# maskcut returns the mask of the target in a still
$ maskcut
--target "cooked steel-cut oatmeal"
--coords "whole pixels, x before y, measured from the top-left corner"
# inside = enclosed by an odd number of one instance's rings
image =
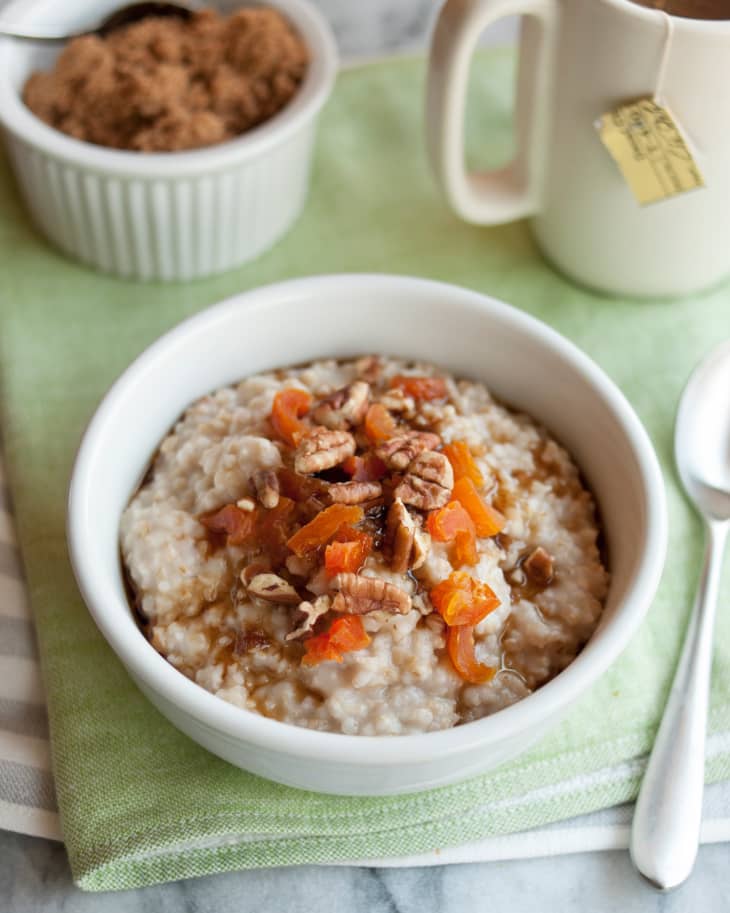
[[[162,443],[147,477],[121,518],[121,548],[136,607],[150,642],[172,665],[207,690],[236,705],[291,724],[349,734],[409,734],[444,729],[491,714],[531,693],[569,665],[595,629],[602,611],[609,578],[598,549],[599,530],[593,501],[569,455],[536,422],[497,403],[482,384],[457,379],[431,365],[370,356],[345,362],[326,361],[254,376],[194,402]]]

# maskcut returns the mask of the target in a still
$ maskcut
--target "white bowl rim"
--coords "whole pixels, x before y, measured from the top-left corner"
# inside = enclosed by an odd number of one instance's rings
[[[344,273],[287,280],[234,295],[185,320],[156,340],[125,370],[103,398],[85,432],[73,468],[69,492],[67,532],[71,561],[80,591],[99,629],[130,672],[150,689],[206,727],[267,749],[302,758],[347,764],[367,764],[371,766],[412,763],[460,753],[476,747],[484,748],[525,732],[541,720],[552,717],[583,693],[619,656],[647,613],[662,574],[667,543],[667,508],[662,474],[650,438],[632,407],[613,381],[578,347],[542,321],[492,297],[451,284],[399,275]],[[446,730],[413,735],[364,736],[315,731],[271,719],[228,703],[186,678],[153,649],[139,629],[121,630],[114,624],[118,606],[106,605],[100,597],[100,573],[86,559],[84,543],[87,534],[80,520],[90,492],[88,481],[92,464],[103,455],[102,440],[118,403],[124,399],[127,384],[157,358],[158,353],[179,339],[225,319],[230,310],[245,306],[248,314],[289,296],[314,295],[318,289],[349,284],[367,285],[374,296],[385,291],[415,294],[439,291],[446,300],[458,300],[463,307],[483,313],[490,312],[500,320],[532,336],[575,367],[606,402],[624,430],[638,464],[647,500],[646,547],[620,611],[562,672],[531,695],[490,716]]]
[[[283,142],[316,116],[330,95],[338,68],[337,46],[329,24],[321,12],[306,0],[266,0],[273,6],[281,10],[303,34],[311,52],[311,61],[303,83],[289,103],[273,117],[237,138],[204,148],[177,152],[145,153],[112,149],[76,139],[46,124],[25,105],[10,80],[2,56],[17,41],[9,37],[0,37],[0,123],[16,135],[52,156],[103,173],[144,178],[180,177],[218,170],[248,160]],[[1,18],[20,25],[32,17],[33,5],[25,0],[16,0],[2,9]],[[255,4],[242,0],[242,6]]]

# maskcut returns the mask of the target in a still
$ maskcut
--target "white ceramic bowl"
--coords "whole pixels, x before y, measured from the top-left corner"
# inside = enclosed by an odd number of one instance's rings
[[[65,253],[99,270],[142,280],[188,280],[223,271],[247,262],[273,245],[297,219],[306,199],[317,116],[330,93],[337,68],[337,51],[329,26],[317,9],[304,0],[267,0],[291,20],[310,48],[312,60],[302,86],[289,104],[273,118],[235,140],[198,150],[151,154],[114,150],[74,139],[41,122],[22,102],[21,93],[26,79],[34,70],[51,68],[59,47],[0,38],[0,119],[10,160],[23,196],[37,228]],[[66,0],[15,0],[1,11],[1,21],[31,28],[67,31],[81,30],[123,4],[121,0]],[[245,5],[247,0],[212,0],[208,5],[226,11]]]
[[[449,783],[492,768],[524,750],[547,731],[620,654],[648,610],[659,580],[666,550],[666,509],[662,476],[648,436],[621,392],[587,356],[546,325],[503,303],[457,287],[406,277],[342,275],[293,280],[236,296],[193,317],[162,337],[136,360],[106,395],[87,430],[74,467],[69,500],[68,532],[71,557],[80,589],[98,626],[143,692],[172,723],[212,752],[241,767],[282,783],[324,792],[377,795],[416,790]],[[597,498],[603,518],[613,579],[602,621],[588,645],[567,669],[530,697],[487,718],[445,731],[411,736],[365,737],[317,732],[278,722],[226,703],[181,675],[154,650],[137,627],[126,598],[119,560],[119,520],[156,447],[183,410],[199,396],[264,369],[330,356],[348,356],[370,352],[433,360],[459,374],[483,380],[498,397],[540,419],[574,454]]]

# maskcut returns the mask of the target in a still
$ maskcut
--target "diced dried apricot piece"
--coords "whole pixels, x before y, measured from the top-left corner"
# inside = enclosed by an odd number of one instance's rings
[[[453,563],[456,567],[460,567],[464,565],[474,566],[478,563],[479,557],[476,541],[476,534],[473,529],[466,531],[461,531],[456,534],[453,552]]]
[[[368,452],[361,456],[353,456],[348,458],[341,464],[344,471],[351,477],[352,481],[379,481],[384,478],[387,473],[387,466],[378,456],[373,453]]]
[[[334,541],[327,545],[325,549],[325,568],[328,575],[333,576],[339,573],[357,573],[370,553],[373,540],[368,534],[359,531],[346,529],[337,533]],[[351,532],[356,534],[351,538],[342,538],[342,532],[346,533]]]
[[[390,382],[390,388],[398,388],[416,399],[425,400],[431,400],[445,398],[448,394],[448,388],[443,378],[435,377],[421,376],[395,375]]]
[[[431,601],[448,625],[477,624],[500,605],[500,600],[487,584],[462,571],[455,571],[446,579],[440,582],[430,593]]]
[[[315,665],[323,661],[331,661],[342,662],[342,654],[362,649],[368,646],[370,642],[370,638],[365,631],[361,618],[353,615],[345,615],[333,622],[328,631],[304,641],[305,654],[302,659],[302,663],[306,665]]]
[[[298,437],[308,428],[301,418],[307,414],[312,404],[312,396],[306,391],[296,388],[289,388],[275,394],[270,420],[276,435],[290,445],[295,447]]]
[[[356,541],[362,543],[363,547],[367,547],[368,553],[371,549],[373,544],[373,539],[370,534],[351,525],[341,525],[333,537],[333,541],[345,542]]]
[[[256,519],[257,511],[245,511],[233,504],[227,504],[215,512],[200,517],[201,524],[212,533],[219,534],[225,534],[227,543],[233,545],[241,545],[252,536],[256,526]]]
[[[389,411],[380,403],[374,403],[368,409],[364,423],[364,427],[365,433],[370,441],[375,444],[384,442],[390,438],[395,434],[397,426],[393,417]]]
[[[297,531],[288,541],[287,545],[297,556],[302,557],[308,553],[326,544],[343,524],[355,524],[363,519],[363,509],[357,506],[337,503],[328,507],[315,516],[311,521]]]
[[[434,540],[442,542],[453,541],[460,532],[474,531],[474,523],[462,504],[455,500],[451,500],[444,507],[430,512],[427,518],[427,529]]]
[[[467,624],[450,627],[447,632],[447,650],[456,671],[462,679],[471,684],[483,684],[490,681],[496,673],[497,669],[485,665],[476,659],[474,641],[474,626]]]
[[[452,466],[455,480],[467,477],[478,487],[484,486],[484,479],[465,441],[457,440],[444,446],[442,451],[447,457]]]
[[[504,528],[506,521],[502,514],[483,500],[477,491],[473,481],[467,477],[463,477],[455,483],[452,494],[455,499],[460,502],[473,521],[478,537],[488,537],[496,535]]]

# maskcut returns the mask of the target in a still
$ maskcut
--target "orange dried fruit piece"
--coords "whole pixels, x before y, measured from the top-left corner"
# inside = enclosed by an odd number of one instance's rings
[[[243,545],[252,535],[256,527],[256,521],[257,511],[245,511],[233,504],[228,504],[214,512],[200,517],[201,524],[212,533],[226,535],[227,544],[236,545]]]
[[[397,388],[416,399],[423,400],[431,400],[445,398],[448,394],[448,389],[445,380],[441,377],[396,375],[390,380],[390,388]]]
[[[276,435],[290,445],[295,446],[298,438],[307,428],[306,424],[300,420],[310,411],[312,403],[312,396],[306,391],[296,388],[289,388],[275,394],[270,420]]]
[[[363,519],[363,509],[357,506],[337,503],[328,507],[315,516],[311,521],[297,531],[287,542],[288,547],[299,557],[304,557],[307,553],[315,550],[328,542],[343,524],[355,524]]]
[[[331,661],[342,662],[342,654],[362,649],[368,646],[370,642],[370,638],[365,631],[361,617],[352,615],[344,615],[333,622],[328,631],[310,638],[304,641],[305,654],[302,659],[303,665],[316,665],[324,661]]]
[[[480,487],[484,485],[484,479],[476,463],[466,442],[461,440],[457,440],[443,446],[442,451],[446,456],[451,464],[454,473],[454,477],[457,481],[462,478],[470,478],[476,487]]]
[[[452,493],[453,497],[460,503],[472,519],[478,536],[483,537],[490,537],[498,534],[504,528],[506,521],[502,514],[483,500],[477,491],[473,481],[467,477],[462,477],[455,483]]]
[[[380,481],[387,473],[387,466],[377,455],[368,452],[361,456],[353,456],[346,459],[342,464],[342,469],[350,476],[352,481]]]
[[[339,573],[358,573],[371,551],[373,542],[372,537],[366,533],[348,528],[341,528],[335,536],[335,540],[325,547],[325,568],[328,575],[333,576]]]
[[[474,641],[474,625],[465,624],[450,627],[447,632],[447,650],[456,671],[463,680],[471,684],[483,684],[488,682],[495,676],[497,669],[485,665],[476,659]]]
[[[395,434],[397,427],[395,420],[389,411],[381,403],[374,403],[369,407],[365,417],[364,426],[365,433],[370,441],[375,444],[384,442],[390,438]]]
[[[449,626],[470,624],[476,625],[500,605],[500,600],[487,584],[462,571],[455,571],[430,591],[431,602]]]
[[[476,532],[474,524],[470,516],[463,506],[457,501],[450,501],[443,508],[430,512],[427,519],[427,529],[435,541],[447,542],[454,541],[453,560],[457,567],[466,564],[474,566],[478,561],[478,554],[476,544]]]
[[[455,566],[460,567],[464,565],[475,566],[478,562],[479,558],[476,541],[476,534],[473,528],[468,531],[461,531],[456,534],[452,558]]]
[[[434,540],[442,542],[453,541],[460,532],[474,531],[474,525],[470,516],[460,502],[453,500],[447,503],[444,507],[430,512],[427,518],[427,529]]]

